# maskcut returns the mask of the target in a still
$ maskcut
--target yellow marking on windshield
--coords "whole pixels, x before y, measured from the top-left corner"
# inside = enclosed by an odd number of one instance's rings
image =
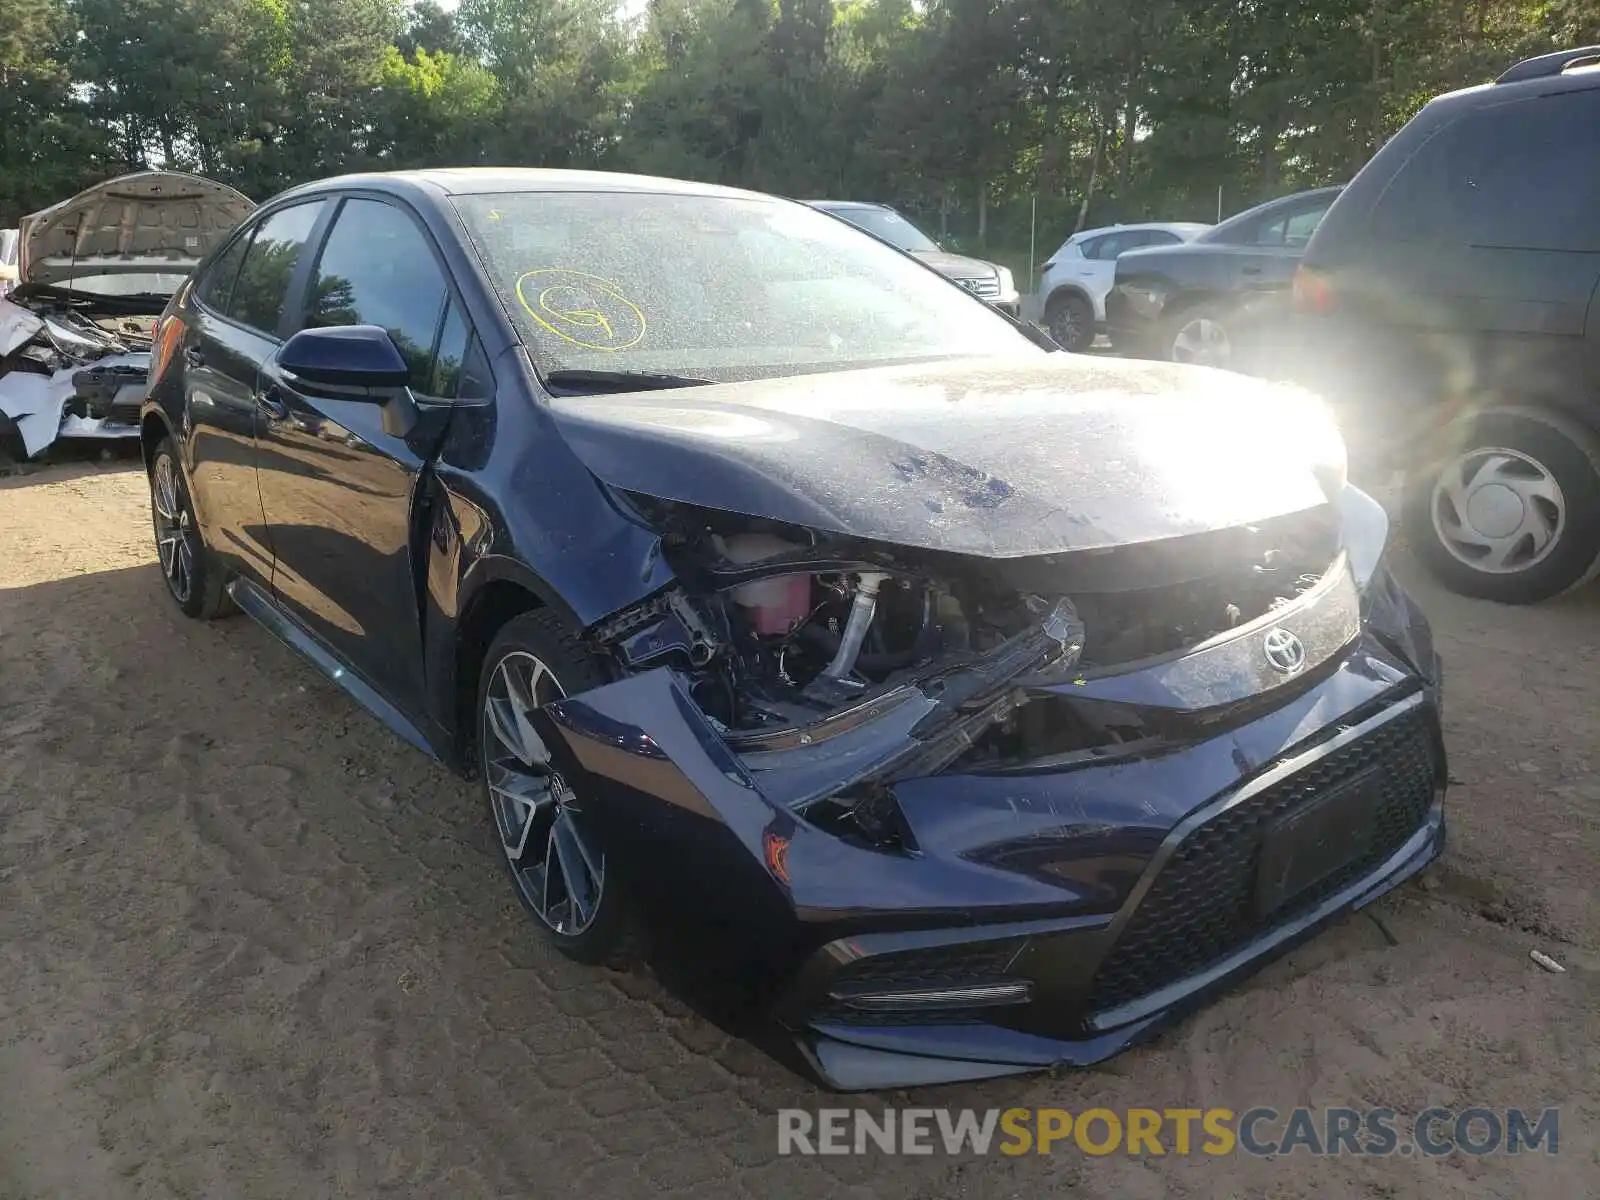
[[[583,348],[602,351],[624,351],[640,342],[648,326],[643,311],[624,294],[616,283],[588,273],[567,268],[551,267],[528,271],[518,278],[515,289],[518,300],[526,312],[539,326],[560,339]]]

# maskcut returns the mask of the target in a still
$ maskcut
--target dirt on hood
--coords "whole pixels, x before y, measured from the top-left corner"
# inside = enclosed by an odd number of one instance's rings
[[[1035,358],[970,359],[640,393],[557,398],[549,406],[566,443],[596,476],[615,487],[656,497],[904,547],[1001,558],[1106,549],[1237,528],[1325,504],[1343,474],[1343,444],[1322,409],[1290,390],[1221,373],[1043,353]]]

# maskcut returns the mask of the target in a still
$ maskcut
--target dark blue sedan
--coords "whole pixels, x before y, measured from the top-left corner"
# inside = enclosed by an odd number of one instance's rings
[[[1384,510],[1346,482],[1342,441],[1311,397],[1214,371],[1069,356],[913,258],[803,204],[665,179],[529,170],[443,170],[333,179],[287,192],[259,208],[174,297],[157,330],[142,432],[160,560],[173,602],[198,619],[240,608],[301,652],[407,742],[476,778],[513,888],[546,937],[579,960],[609,960],[638,928],[693,966],[684,975],[781,1030],[799,1061],[837,1088],[886,1087],[1091,1062],[1113,1053],[1430,861],[1443,844],[1439,669],[1425,622],[1384,566]]]

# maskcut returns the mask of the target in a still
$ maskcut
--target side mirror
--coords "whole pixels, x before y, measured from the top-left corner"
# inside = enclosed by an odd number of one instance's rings
[[[375,325],[306,328],[293,335],[280,350],[276,360],[282,370],[308,383],[376,389],[393,389],[407,386],[411,371],[387,331]]]

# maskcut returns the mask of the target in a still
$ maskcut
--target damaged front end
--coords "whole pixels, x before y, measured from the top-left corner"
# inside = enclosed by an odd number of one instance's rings
[[[995,766],[1104,745],[1115,734],[1064,720],[1062,711],[1025,712],[1061,686],[1090,691],[1089,678],[1120,673],[1131,662],[1169,658],[1290,604],[1322,581],[1311,565],[1329,566],[1338,558],[1338,528],[1330,509],[1153,552],[1134,547],[1114,555],[1057,555],[1005,560],[888,546],[633,494],[639,517],[661,532],[660,550],[679,583],[591,629],[592,645],[625,681],[556,707],[558,713],[642,687],[635,678],[654,674],[683,698],[769,803],[833,830],[880,846],[904,844],[894,822],[882,819],[884,790],[898,780],[937,774],[954,764]],[[1332,635],[1337,644],[1356,635],[1356,616],[1348,606]],[[1253,674],[1213,682],[1219,694],[1260,683]],[[1216,571],[1212,559],[1219,553],[1236,560],[1233,571]]]
[[[0,298],[0,420],[7,421],[24,458],[33,458],[59,438],[118,438],[138,435],[138,408],[144,397],[154,322],[159,313],[111,314],[84,303],[70,303],[51,294],[23,304]]]
[[[813,532],[635,497],[663,534],[663,551],[681,584],[594,629],[595,642],[628,675],[664,670],[756,782],[764,797],[780,807],[874,841],[894,837],[851,799],[898,778],[938,772],[1010,716],[1023,699],[1013,682],[1026,675],[1071,677],[1083,648],[1083,626],[1067,597],[1008,590],[991,577],[884,548],[823,539]]]
[[[615,680],[541,711],[542,733],[614,857],[652,910],[681,913],[713,977],[788,1026],[814,1070],[841,1088],[960,1078],[1105,1057],[1148,1028],[1178,1000],[1213,985],[1327,904],[1405,861],[1407,873],[1438,850],[1436,664],[1414,660],[1415,629],[1366,629],[1363,613],[1390,590],[1370,538],[1350,537],[1371,511],[1337,503],[1163,545],[1003,559],[892,546],[631,494],[625,498],[656,531],[676,584],[590,630],[593,648],[610,662]],[[1291,867],[1270,900],[1255,896],[1262,846],[1297,863],[1290,835],[1277,833],[1289,800],[1253,819],[1217,868],[1216,895],[1194,897],[1197,930],[1158,928],[1140,948],[1118,942],[1163,853],[1188,842],[1184,822],[1353,729],[1375,730],[1327,781],[1338,802],[1354,787],[1377,832],[1327,871]],[[1389,764],[1405,768],[1389,791],[1369,782]],[[1299,657],[1276,660],[1263,651],[1268,634]],[[1383,622],[1421,623],[1385,604]],[[1189,981],[1157,1005],[1149,996]],[[1172,937],[1201,951],[1184,959]],[[1138,961],[1117,966],[1117,945]]]

